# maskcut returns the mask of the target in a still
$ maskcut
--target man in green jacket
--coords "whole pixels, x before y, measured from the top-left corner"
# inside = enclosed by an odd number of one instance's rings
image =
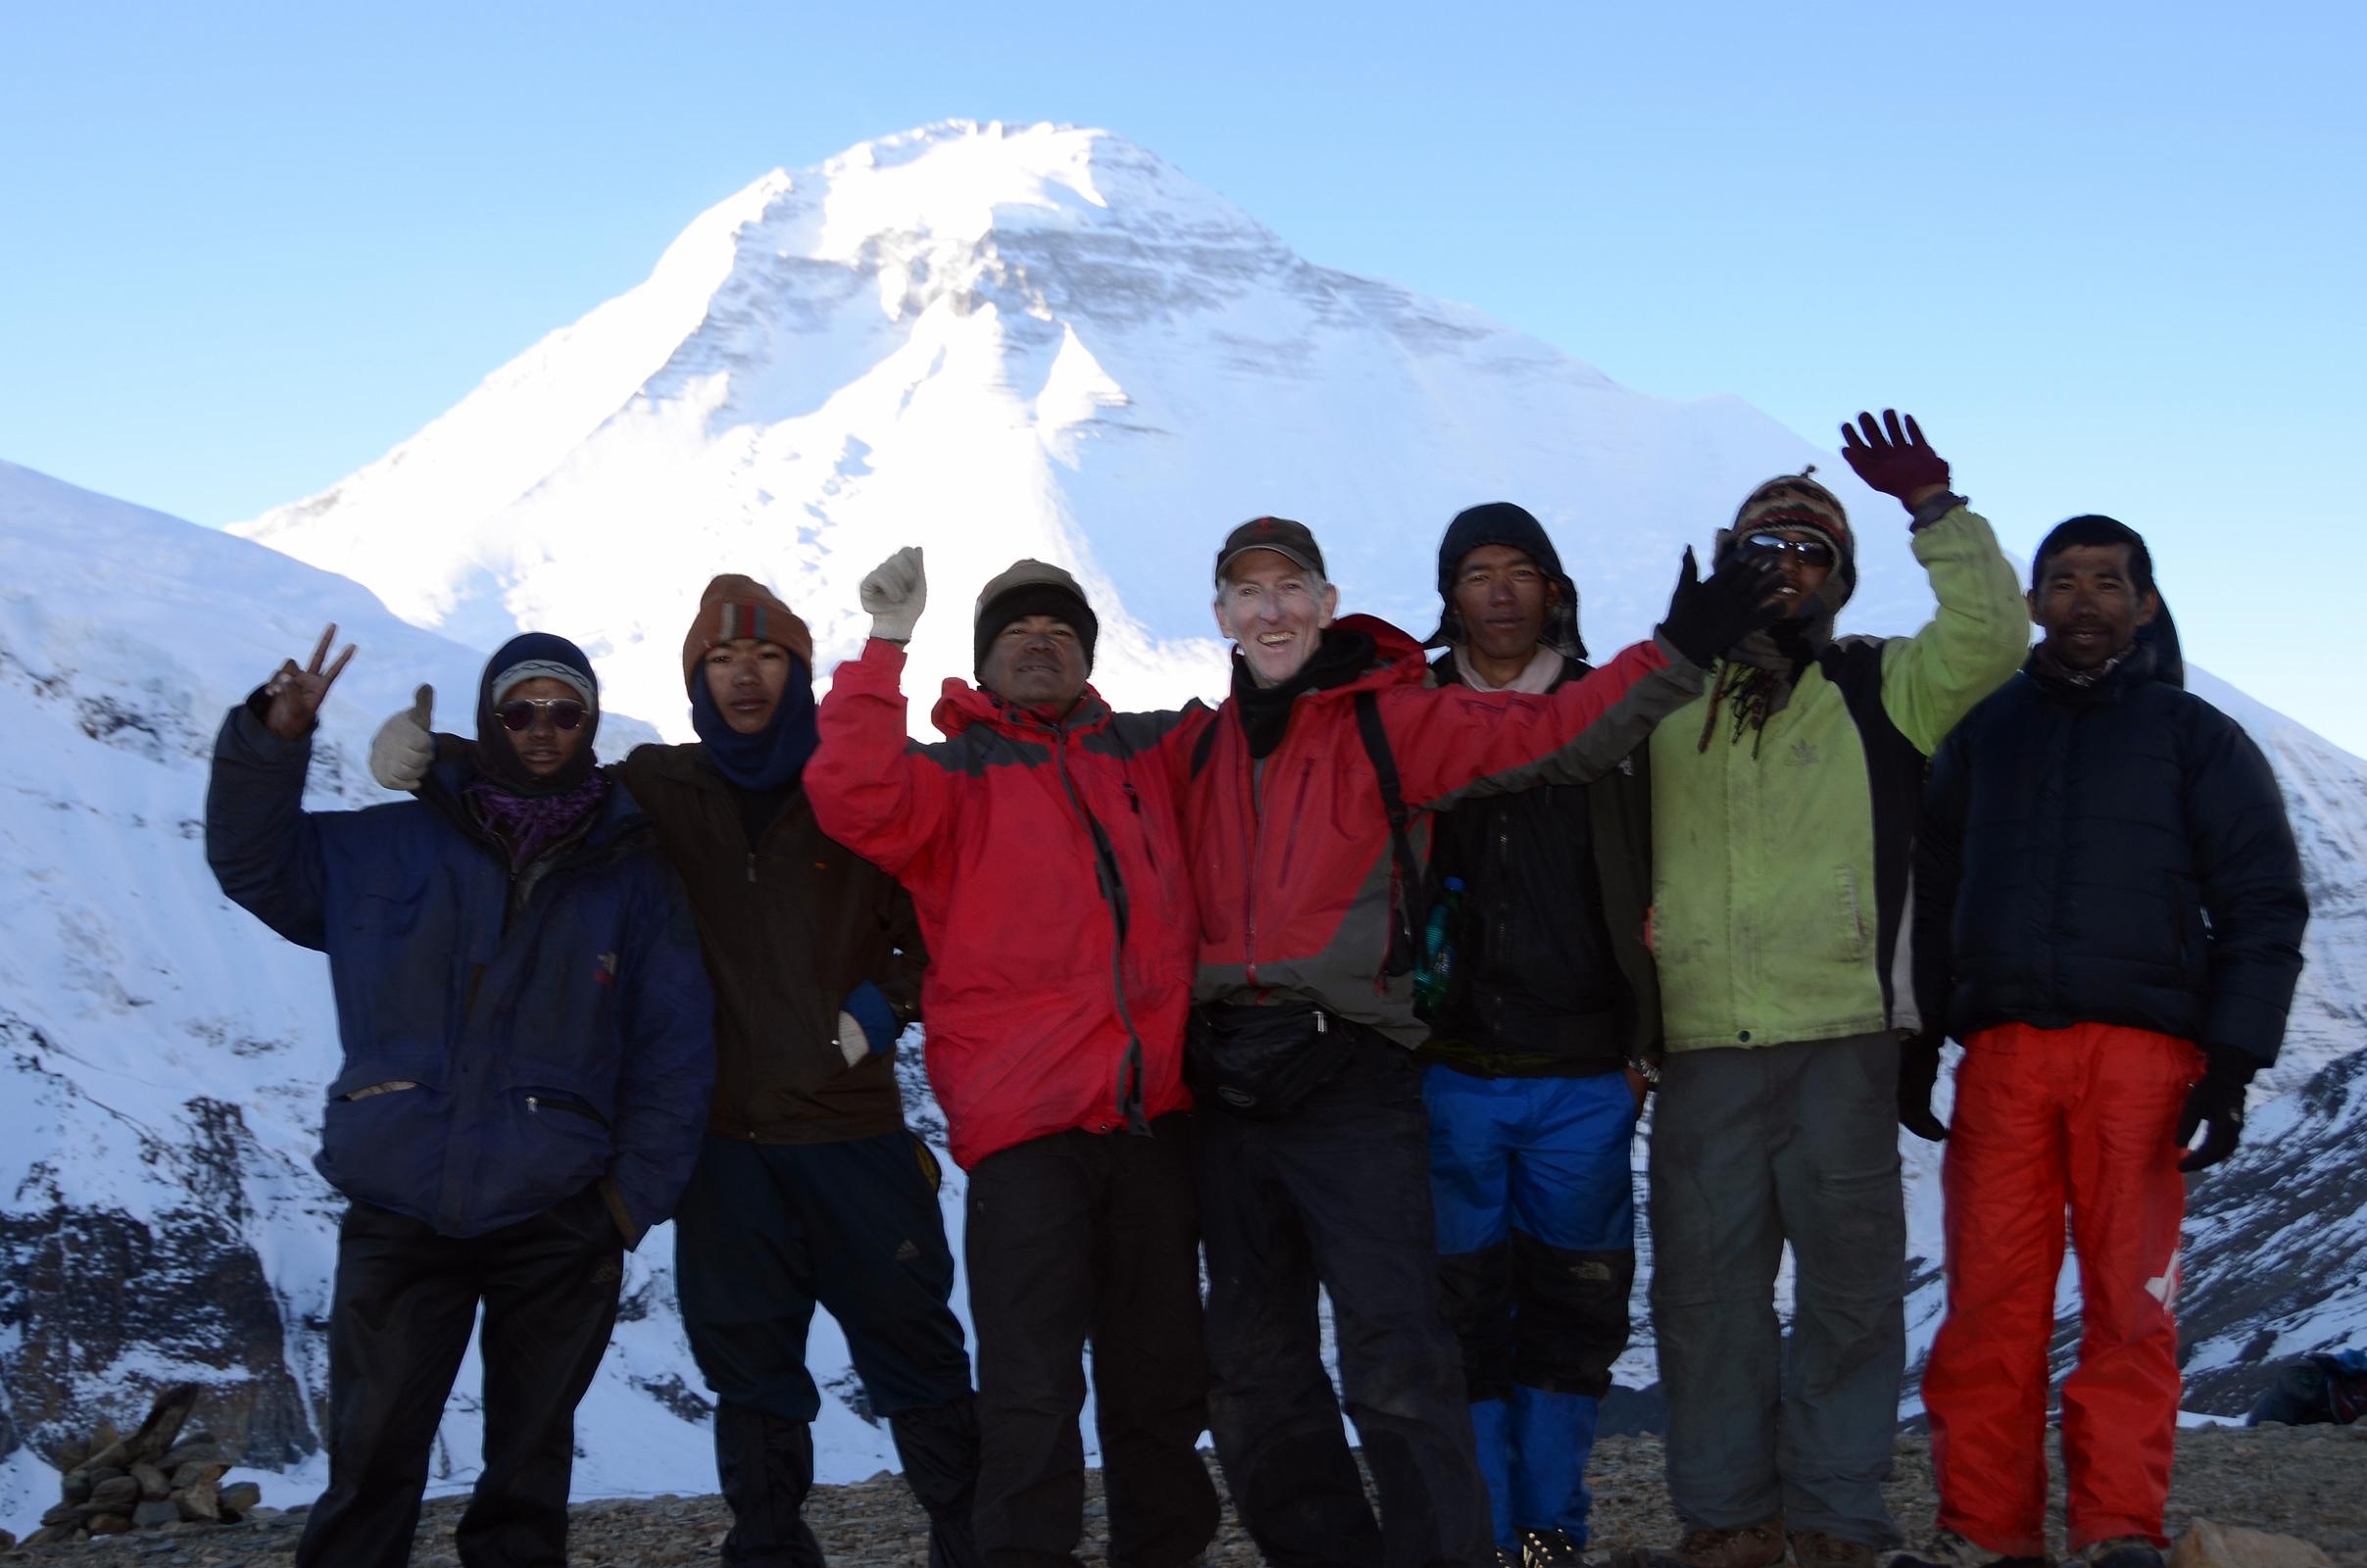
[[[1686,1539],[1652,1561],[1691,1568],[1774,1568],[1790,1551],[1799,1568],[1868,1568],[1899,1536],[1883,1503],[1903,1365],[1904,1221],[1897,1141],[1900,1042],[1918,1033],[1903,925],[1920,782],[1928,756],[1968,710],[2013,674],[2027,651],[2027,623],[2015,576],[1987,523],[1948,489],[1948,470],[1910,419],[1844,425],[1844,454],[1867,485],[1900,499],[1940,609],[1913,637],[1834,639],[1832,622],[1856,583],[1852,534],[1839,501],[1805,474],[1773,478],[1752,492],[1715,545],[1720,561],[1744,551],[1779,560],[1793,612],[1717,663],[1706,693],[1663,721],[1652,738],[1654,930],[1667,1053],[1652,1144],[1652,1306],[1668,1417],[1666,1476]],[[1785,1243],[1797,1260],[1796,1311],[1787,1348],[1771,1298]]]

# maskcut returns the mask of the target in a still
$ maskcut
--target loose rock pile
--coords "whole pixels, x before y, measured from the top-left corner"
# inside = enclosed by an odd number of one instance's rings
[[[162,1391],[138,1430],[124,1438],[103,1418],[86,1444],[70,1443],[54,1456],[62,1472],[61,1500],[41,1516],[41,1528],[21,1544],[26,1546],[65,1544],[138,1531],[158,1531],[184,1522],[233,1523],[261,1505],[261,1489],[254,1483],[219,1484],[234,1461],[209,1431],[182,1432],[201,1391],[195,1384],[180,1384]]]

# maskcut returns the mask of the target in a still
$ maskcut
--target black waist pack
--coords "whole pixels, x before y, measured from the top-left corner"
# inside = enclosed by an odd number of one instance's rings
[[[1364,1032],[1309,1004],[1259,1005],[1217,1003],[1194,1007],[1187,1037],[1186,1077],[1199,1104],[1253,1119],[1269,1120],[1290,1114],[1316,1090],[1340,1074],[1362,1046],[1356,1037]]]

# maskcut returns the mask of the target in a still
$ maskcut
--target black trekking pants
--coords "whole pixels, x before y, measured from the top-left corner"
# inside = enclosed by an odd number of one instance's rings
[[[705,1380],[718,1400],[715,1430],[719,1484],[735,1520],[721,1550],[730,1568],[816,1568],[825,1560],[801,1515],[814,1471],[810,1424],[819,1410],[819,1394],[806,1365],[807,1335],[817,1302],[842,1328],[870,1413],[888,1422],[910,1489],[931,1518],[930,1568],[980,1568],[970,1523],[978,1456],[969,1364],[960,1324],[948,1304],[955,1273],[932,1174],[917,1139],[903,1129],[865,1139],[814,1145],[765,1145],[710,1136],[675,1213],[676,1280],[685,1331]]]
[[[1207,1423],[1207,1368],[1201,1335],[1200,1275],[1186,1115],[1158,1118],[1149,1137],[1075,1131],[1040,1138],[987,1155],[969,1173],[966,1254],[977,1359],[981,1461],[976,1515],[977,1537],[990,1568],[1073,1568],[1082,1527],[1084,1461],[1078,1419],[1087,1387],[1081,1357],[1090,1342],[1112,1568],[1174,1568],[1193,1559],[1215,1535],[1219,1503],[1196,1444]]]
[[[1232,1498],[1253,1539],[1274,1568],[1472,1568],[1494,1561],[1487,1494],[1478,1468],[1459,1345],[1443,1312],[1434,1236],[1427,1127],[1419,1070],[1405,1051],[1374,1035],[1341,1074],[1281,1119],[1256,1122],[1215,1107],[1197,1112],[1194,1151],[1209,1277],[1207,1321],[1211,1372],[1210,1422]],[[1342,1388],[1336,1396],[1322,1360],[1317,1286],[1331,1300]],[[1381,1501],[1377,1526],[1340,1421],[1343,1403],[1355,1424]]]
[[[357,1200],[340,1226],[329,1336],[329,1484],[311,1510],[295,1558],[300,1568],[403,1568],[409,1561],[435,1434],[481,1304],[483,1450],[480,1477],[457,1532],[457,1550],[466,1568],[561,1568],[566,1557],[574,1412],[609,1343],[620,1290],[622,1240],[596,1187],[529,1219],[470,1239],[445,1236],[421,1222]]]

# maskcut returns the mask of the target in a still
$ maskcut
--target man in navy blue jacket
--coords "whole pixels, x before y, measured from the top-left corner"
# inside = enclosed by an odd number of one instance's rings
[[[2271,764],[2236,721],[2183,687],[2183,667],[2143,537],[2115,519],[2090,514],[2058,525],[2038,548],[2029,608],[2046,635],[2021,673],[1974,710],[1934,756],[1917,845],[1912,954],[1927,1043],[1902,1061],[1900,1119],[1924,1137],[1944,1136],[1948,1303],[1920,1390],[1931,1421],[1941,1535],[1927,1560],[1952,1565],[2046,1560],[2049,1349],[2068,1221],[2080,1274],[2082,1332],[2077,1364],[2059,1390],[2069,1548],[2091,1568],[2161,1568],[2180,1390],[2176,1302],[2185,1174],[2219,1162],[2238,1147],[2249,1080],[2277,1058],[2297,978],[2308,909],[2299,858]],[[1963,1043],[1950,1124],[1943,1130],[1929,1104],[1942,1031]]]
[[[669,1214],[698,1155],[714,1071],[713,1000],[680,887],[632,798],[593,767],[598,687],[584,655],[565,638],[527,633],[497,652],[480,681],[475,759],[443,764],[416,800],[358,811],[305,812],[301,803],[319,705],[354,650],[323,668],[333,625],[301,669],[291,660],[225,721],[217,743],[207,813],[207,858],[225,893],[286,939],[328,955],[345,1063],[329,1090],[317,1167],[352,1203],[341,1225],[330,1327],[330,1484],[312,1511],[296,1559],[307,1568],[398,1568],[408,1560],[434,1434],[481,1302],[484,1467],[456,1543],[468,1568],[521,1568],[564,1563],[574,1409],[606,1349],[619,1296],[622,1250]]]

